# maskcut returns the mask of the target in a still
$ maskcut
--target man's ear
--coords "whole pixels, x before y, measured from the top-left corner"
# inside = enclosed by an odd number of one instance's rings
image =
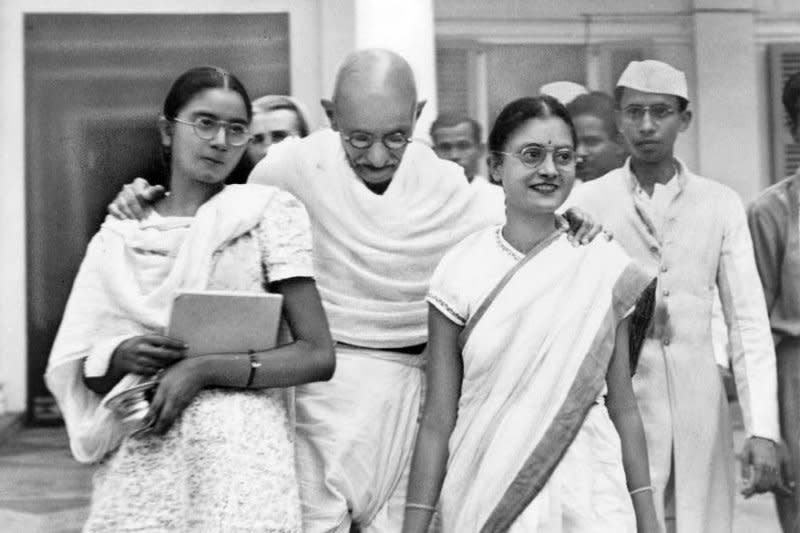
[[[422,100],[416,104],[415,119],[416,120],[418,120],[423,110],[425,105],[427,102],[426,100]]]
[[[500,168],[502,165],[502,156],[493,153],[489,153],[486,158],[486,163],[490,178],[490,180],[498,184],[502,184],[502,180],[500,176]]]
[[[687,109],[680,113],[681,125],[679,131],[683,132],[687,130],[691,122],[692,116],[692,112]]]
[[[615,124],[618,134],[618,139],[624,142],[624,137],[622,133],[623,129],[622,111],[619,109],[615,109],[613,113],[614,124]]]
[[[159,116],[157,123],[157,126],[160,134],[162,146],[169,147],[171,146],[173,130],[173,123],[163,116]]]
[[[320,103],[323,108],[326,115],[330,123],[331,128],[335,131],[339,131],[338,125],[336,120],[335,111],[335,107],[334,103],[330,100],[326,99],[321,99]]]

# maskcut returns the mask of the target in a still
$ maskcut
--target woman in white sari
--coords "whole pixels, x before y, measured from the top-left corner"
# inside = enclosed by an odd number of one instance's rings
[[[658,531],[650,484],[644,435],[630,380],[630,314],[651,281],[614,242],[599,238],[587,246],[573,247],[554,227],[554,213],[566,199],[573,185],[575,169],[575,132],[565,108],[554,99],[543,96],[513,101],[500,113],[489,138],[491,174],[502,185],[506,196],[506,224],[477,232],[454,247],[442,260],[430,284],[429,333],[426,400],[412,465],[403,532],[425,532],[438,507],[443,532],[593,532]]]
[[[95,477],[90,515],[84,532],[228,532],[299,533],[300,507],[294,460],[293,385],[331,378],[335,362],[331,338],[312,273],[310,225],[303,206],[289,193],[267,186],[225,185],[225,181],[242,156],[249,141],[250,100],[240,81],[229,73],[213,66],[189,69],[175,81],[165,101],[159,127],[170,175],[170,194],[155,203],[142,221],[108,218],[91,241],[75,282],[49,361],[46,380],[63,412],[74,456],[81,462],[101,462]],[[284,325],[278,347],[260,352],[186,355],[186,346],[163,335],[175,290],[273,291],[282,294]],[[148,415],[153,431],[133,438],[102,400],[160,372]]]

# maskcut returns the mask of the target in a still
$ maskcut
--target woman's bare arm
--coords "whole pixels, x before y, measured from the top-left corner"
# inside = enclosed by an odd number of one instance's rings
[[[644,429],[631,383],[629,357],[629,320],[625,319],[619,326],[616,335],[615,348],[606,378],[608,387],[607,406],[610,417],[620,437],[623,463],[629,491],[633,491],[632,498],[637,521],[637,532],[656,533],[660,530],[655,509],[652,489],[636,490],[651,487],[648,457]]]
[[[433,514],[432,509],[436,507],[444,478],[448,455],[449,438],[455,425],[463,371],[461,355],[458,346],[458,336],[463,328],[452,322],[434,307],[429,305],[429,339],[427,353],[425,405],[413,456],[406,502],[411,505],[406,508],[403,526],[403,533],[426,533]]]

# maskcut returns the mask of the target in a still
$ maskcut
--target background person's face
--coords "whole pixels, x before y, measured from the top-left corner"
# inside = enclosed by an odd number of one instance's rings
[[[680,112],[678,106],[678,97],[669,94],[647,93],[625,87],[620,103],[620,110],[617,121],[618,126],[634,159],[650,163],[656,163],[673,157],[673,148],[678,135],[688,127],[692,114],[688,111]],[[655,106],[663,105],[670,106],[675,112],[659,120],[654,119],[648,111],[642,120],[636,121],[627,118],[625,110],[632,106]]]
[[[604,121],[599,117],[589,114],[581,114],[572,118],[576,131],[578,143],[576,151],[579,159],[576,169],[576,177],[584,181],[589,181],[595,179],[620,166],[624,163],[625,149],[611,137]]]
[[[472,126],[467,122],[450,127],[440,127],[433,132],[432,138],[434,150],[440,158],[455,162],[463,168],[468,179],[472,179],[477,172],[480,158],[483,152],[481,143],[474,140]]]
[[[249,144],[247,149],[249,157],[254,164],[260,161],[266,154],[270,146],[291,136],[300,136],[299,120],[296,113],[289,109],[278,109],[265,112],[259,112],[253,115],[250,127],[250,131],[253,138]]]

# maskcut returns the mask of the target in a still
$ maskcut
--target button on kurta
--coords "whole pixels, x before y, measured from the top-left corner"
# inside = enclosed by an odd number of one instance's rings
[[[665,338],[664,340],[663,338],[663,345],[665,346],[669,346],[670,344],[670,340],[669,338]]]
[[[666,297],[670,295],[670,291],[668,289],[664,289],[662,293],[664,294],[662,295]]]
[[[663,272],[667,272],[668,271],[668,267],[666,265],[662,265],[661,267],[661,271]]]

